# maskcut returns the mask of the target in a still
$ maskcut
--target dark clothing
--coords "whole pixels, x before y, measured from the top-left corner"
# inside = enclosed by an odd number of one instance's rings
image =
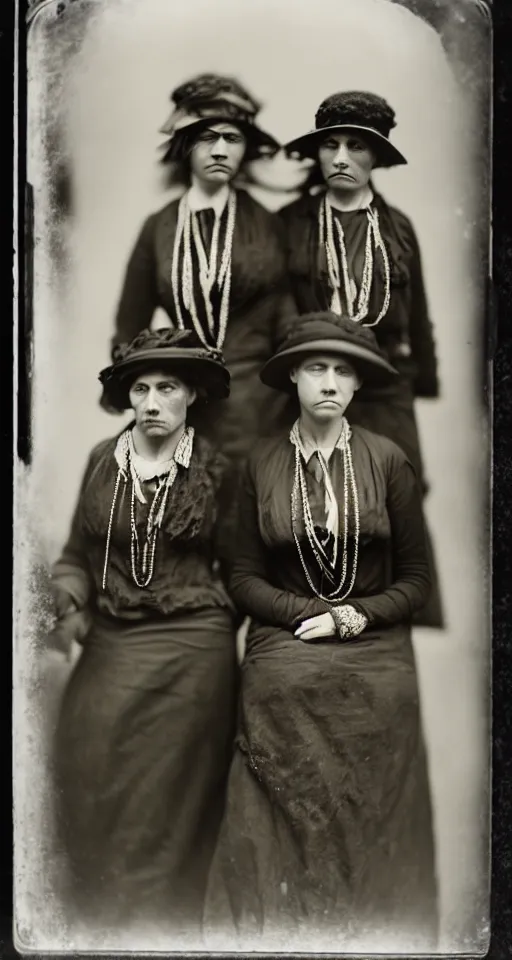
[[[348,420],[391,439],[402,448],[413,465],[422,486],[427,487],[414,406],[415,397],[437,398],[439,391],[435,345],[424,286],[419,246],[411,221],[400,211],[390,206],[376,193],[372,206],[378,213],[381,233],[388,252],[391,274],[391,298],[388,311],[378,325],[373,328],[379,344],[400,374],[391,385],[375,388],[363,385],[346,412]],[[287,255],[293,295],[300,314],[329,309],[332,293],[329,285],[325,250],[319,248],[318,215],[323,194],[302,198],[280,211],[287,238]],[[343,227],[349,270],[359,289],[364,264],[367,217],[364,209],[350,212],[332,211]],[[436,627],[443,627],[443,616],[437,572],[431,541],[427,531],[432,590],[428,604],[414,619],[418,624]],[[376,256],[369,309],[377,314],[383,304],[385,276],[381,258]]]
[[[410,463],[391,441],[355,427],[351,443],[360,509],[359,560],[354,588],[346,601],[369,618],[365,631],[349,643],[329,640],[306,643],[293,636],[298,623],[329,610],[329,604],[312,595],[293,540],[290,512],[295,450],[285,438],[269,442],[250,459],[240,505],[239,550],[230,588],[234,599],[252,618],[243,667],[237,748],[229,779],[226,810],[208,885],[205,924],[208,948],[230,937],[239,950],[350,950],[356,944],[366,951],[386,950],[386,944],[404,943],[407,951],[435,949],[437,918],[434,847],[428,778],[410,626],[412,615],[428,597],[429,578],[420,492]],[[331,473],[339,504],[343,504],[341,457],[335,450]],[[321,497],[314,498],[316,478],[309,470],[307,480],[317,521]],[[349,542],[356,531],[349,526]]]
[[[104,442],[93,451],[84,479],[68,542],[54,570],[54,587],[70,595],[80,609],[89,611],[90,629],[82,641],[83,650],[64,695],[56,734],[54,762],[59,835],[70,867],[69,900],[82,919],[98,926],[141,929],[147,923],[174,943],[177,935],[197,936],[208,868],[220,820],[234,732],[236,689],[236,657],[232,605],[212,569],[223,462],[206,443],[196,439],[189,468],[179,467],[157,542],[153,580],[141,590],[132,579],[130,559],[130,521],[128,484],[122,482],[112,525],[106,591],[102,590],[102,575],[111,506],[118,466],[114,457],[115,439]],[[147,508],[137,503],[136,522],[142,539]]]
[[[286,399],[260,382],[259,372],[265,361],[273,354],[288,317],[297,312],[290,295],[280,221],[240,189],[237,193],[237,208],[232,250],[232,273],[229,316],[223,351],[232,378],[230,398],[203,406],[198,421],[194,422],[194,410],[190,421],[205,435],[213,439],[230,458],[241,459],[251,450],[256,439],[270,435],[284,425],[283,411],[286,406]],[[173,254],[179,201],[175,199],[163,209],[149,217],[144,224],[129,261],[117,313],[114,343],[129,340],[150,324],[154,312],[159,306],[166,311],[173,324],[178,325],[171,283]],[[206,210],[196,215],[207,249],[212,227]],[[218,251],[223,249],[228,210],[223,210]],[[217,321],[220,303],[219,291],[213,288],[212,300]],[[200,295],[196,303],[205,334],[207,327]],[[198,264],[193,260],[196,291],[200,289],[197,282]],[[192,328],[190,316],[184,311],[185,324]]]

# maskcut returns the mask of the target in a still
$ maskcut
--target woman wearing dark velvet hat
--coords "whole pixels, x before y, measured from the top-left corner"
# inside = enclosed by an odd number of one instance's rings
[[[193,404],[209,397],[223,399],[229,394],[229,375],[220,354],[203,346],[191,333],[145,330],[131,342],[117,347],[113,364],[100,375],[110,404],[119,411],[134,408],[134,420],[120,435],[100,443],[89,456],[67,544],[52,573],[57,622],[49,643],[65,651],[74,639],[84,648],[64,693],[55,745],[55,769],[59,835],[71,871],[65,894],[81,919],[97,929],[113,929],[194,934],[201,914],[206,877],[220,816],[233,738],[236,665],[233,606],[214,568],[219,557],[217,529],[231,491],[224,483],[226,461],[186,423]]]
[[[430,795],[411,631],[412,616],[428,599],[430,584],[420,490],[411,463],[396,443],[356,425],[351,427],[344,416],[359,388],[390,385],[398,377],[368,328],[330,312],[303,316],[261,374],[264,383],[299,398],[300,414],[290,433],[258,444],[248,461],[239,507],[238,550],[229,588],[234,601],[251,619],[242,671],[238,737],[229,779],[225,813],[208,885],[204,940],[207,948],[299,952],[429,953],[435,949],[437,930],[435,863]]]
[[[285,145],[286,152],[314,161],[303,197],[281,210],[287,237],[287,254],[293,294],[300,313],[327,309],[346,313],[359,323],[372,325],[379,345],[400,373],[393,384],[375,388],[365,386],[351,406],[349,419],[397,442],[410,458],[424,487],[426,486],[414,406],[415,397],[437,398],[439,390],[435,345],[424,285],[420,253],[416,234],[408,217],[385,201],[372,185],[371,176],[375,168],[406,164],[405,158],[388,137],[395,124],[395,112],[385,100],[369,92],[353,91],[329,95],[318,108],[315,129]],[[433,589],[428,606],[415,618],[418,623],[438,628],[444,624],[435,562],[429,537],[429,550]]]
[[[199,75],[175,89],[172,95],[173,111],[162,131],[168,139],[162,162],[168,164],[175,182],[183,184],[183,195],[146,219],[128,263],[116,315],[114,343],[134,337],[141,328],[149,326],[156,308],[165,310],[174,329],[194,329],[204,343],[222,350],[231,375],[231,394],[220,410],[213,402],[194,421],[201,433],[213,439],[233,461],[245,456],[256,439],[279,424],[284,402],[261,383],[258,374],[261,365],[272,353],[288,314],[296,312],[290,296],[280,220],[255,201],[245,189],[238,189],[238,179],[252,160],[280,149],[276,140],[260,128],[256,121],[260,106],[237,80],[215,74]]]

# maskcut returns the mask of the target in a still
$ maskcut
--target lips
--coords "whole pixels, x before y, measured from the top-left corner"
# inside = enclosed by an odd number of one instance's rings
[[[339,178],[351,180],[351,181],[355,182],[355,178],[349,174],[343,172],[339,172],[331,175],[330,175],[329,179],[335,179]]]

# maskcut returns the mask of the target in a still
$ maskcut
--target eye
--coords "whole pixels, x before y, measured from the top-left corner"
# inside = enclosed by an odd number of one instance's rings
[[[132,391],[138,394],[140,394],[144,393],[147,389],[147,388],[144,384],[138,383],[139,384],[135,384],[132,388]]]
[[[363,151],[367,149],[365,145],[362,141],[355,139],[350,139],[347,144],[348,148],[353,151]]]
[[[326,140],[322,145],[323,149],[332,150],[336,150],[338,145],[336,141],[332,140]]]
[[[166,382],[159,385],[158,388],[160,392],[167,393],[174,391],[176,389],[176,385],[169,382]]]
[[[239,144],[243,142],[243,139],[241,135],[235,134],[226,134],[225,136],[224,134],[224,139],[228,142],[232,144]]]
[[[318,374],[322,373],[325,369],[325,365],[320,363],[316,363],[308,366],[307,371],[314,374]]]

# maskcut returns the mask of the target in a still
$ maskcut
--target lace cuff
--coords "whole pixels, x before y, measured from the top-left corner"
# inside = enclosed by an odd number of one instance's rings
[[[341,640],[349,639],[358,635],[364,630],[368,622],[367,618],[350,605],[334,606],[330,610]]]

